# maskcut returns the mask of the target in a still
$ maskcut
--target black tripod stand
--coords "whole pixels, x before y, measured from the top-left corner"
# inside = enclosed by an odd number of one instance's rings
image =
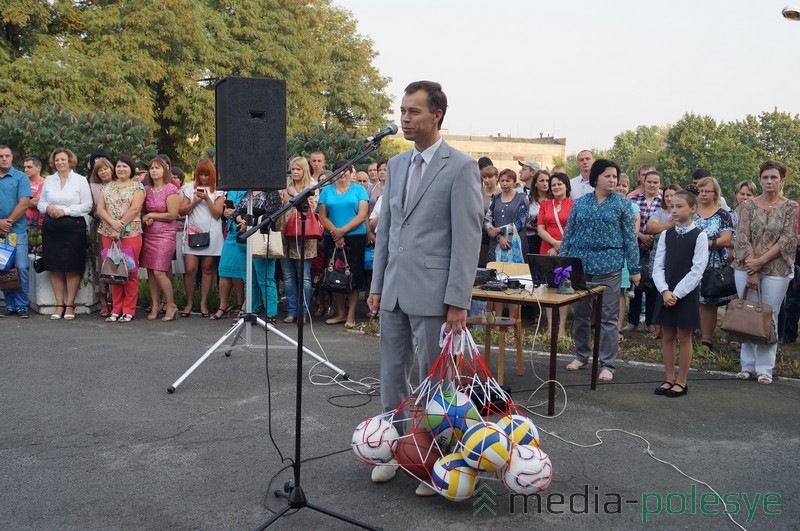
[[[300,215],[302,225],[300,238],[297,246],[300,257],[299,287],[297,291],[297,348],[295,434],[295,453],[292,466],[294,474],[293,482],[288,482],[282,491],[277,489],[273,495],[287,499],[287,505],[262,524],[256,529],[263,530],[270,526],[292,509],[308,508],[365,529],[381,529],[337,513],[309,502],[301,485],[301,447],[303,368],[303,323],[307,302],[304,295],[304,252],[306,236],[306,223],[308,207],[308,198],[317,190],[332,183],[359,160],[380,147],[380,138],[376,138],[344,166],[313,186],[297,194],[293,200],[271,216],[262,218],[262,222],[241,235],[242,239],[246,239],[265,225],[270,225],[292,208],[296,208]]]

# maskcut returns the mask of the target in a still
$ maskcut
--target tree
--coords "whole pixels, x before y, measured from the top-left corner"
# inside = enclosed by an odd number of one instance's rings
[[[711,149],[712,143],[719,133],[719,127],[716,121],[710,116],[699,116],[692,113],[687,113],[670,128],[666,136],[666,147],[659,158],[658,165],[671,182],[684,183],[689,181],[692,172],[699,167],[707,167],[711,158]]]
[[[323,152],[329,165],[338,160],[349,160],[359,153],[363,149],[366,135],[355,130],[349,131],[339,125],[326,127],[318,126],[307,131],[296,132],[290,136],[287,145],[287,154],[290,159],[297,156],[303,156],[308,157],[312,151],[318,150]],[[393,156],[400,152],[404,151],[409,148],[404,145],[405,141],[396,141],[396,139],[383,139],[380,148],[361,159],[355,166],[360,170],[365,170],[369,163]]]
[[[633,130],[624,131],[615,137],[613,147],[608,151],[608,156],[618,164],[622,170],[630,176],[636,176],[639,166],[648,163],[656,165],[659,156],[665,146],[666,136],[669,128],[661,126],[646,126],[642,125]]]
[[[383,124],[391,102],[385,92],[388,82],[372,65],[372,42],[356,34],[351,14],[330,4],[330,0],[131,0],[11,0],[1,0],[4,33],[0,38],[0,78],[25,81],[1,85],[0,105],[13,108],[54,104],[80,112],[103,111],[135,115],[154,127],[157,146],[179,164],[191,164],[200,148],[213,143],[214,119],[214,83],[221,77],[235,75],[286,79],[289,131],[303,130],[326,122],[351,127]]]

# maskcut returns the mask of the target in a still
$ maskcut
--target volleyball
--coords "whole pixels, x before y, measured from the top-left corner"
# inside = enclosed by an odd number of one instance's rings
[[[520,494],[531,494],[539,492],[546,488],[553,476],[553,468],[549,456],[543,452],[538,447],[527,445],[517,445],[512,449],[507,468],[503,475],[503,482],[510,491]]]
[[[386,463],[392,459],[399,435],[395,427],[387,420],[381,416],[377,416],[365,420],[358,425],[352,436],[352,447],[359,460],[366,464]]]
[[[444,391],[435,395],[428,404],[423,423],[424,428],[429,432],[439,445],[445,448],[450,447],[470,427],[481,421],[481,416],[467,395],[459,391]]]
[[[461,501],[471,497],[475,489],[478,471],[469,466],[460,452],[456,452],[444,456],[436,461],[431,472],[433,487],[437,492],[450,501]]]
[[[508,415],[500,419],[497,423],[513,443],[519,445],[526,445],[539,446],[539,434],[535,425],[531,419],[517,414],[512,415]]]
[[[482,422],[467,429],[458,443],[458,450],[462,452],[465,461],[472,467],[484,472],[492,472],[505,466],[509,459],[511,443],[502,428],[495,423],[487,422]]]

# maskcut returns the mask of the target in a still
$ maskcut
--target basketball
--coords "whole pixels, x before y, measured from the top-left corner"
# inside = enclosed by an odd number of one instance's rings
[[[481,421],[481,416],[466,394],[460,392],[444,391],[435,395],[428,404],[423,425],[440,446],[446,448],[451,446],[470,427]]]
[[[481,471],[492,472],[505,466],[509,459],[511,443],[502,428],[495,423],[487,422],[482,422],[467,429],[458,444],[458,450],[462,452],[464,459],[471,467]]]
[[[387,420],[381,416],[376,416],[360,423],[355,430],[352,437],[352,447],[359,460],[366,464],[386,463],[392,459],[399,435],[395,427]]]
[[[471,497],[475,489],[478,471],[470,467],[463,457],[461,453],[456,452],[444,456],[437,460],[432,469],[432,481],[434,489],[440,494],[450,501],[461,501]]]
[[[508,465],[503,476],[503,482],[512,492],[520,494],[531,494],[539,492],[546,488],[553,476],[552,464],[548,455],[541,451],[538,447],[527,445],[516,445],[512,450]]]
[[[539,435],[538,430],[532,420],[521,415],[515,414],[513,415],[508,415],[500,419],[497,423],[504,431],[512,443],[519,445],[526,445],[539,446]]]
[[[395,452],[395,457],[398,463],[405,472],[413,479],[429,482],[431,478],[431,471],[435,463],[442,455],[440,451],[429,434],[425,431],[417,429],[409,434],[403,436],[398,440]]]

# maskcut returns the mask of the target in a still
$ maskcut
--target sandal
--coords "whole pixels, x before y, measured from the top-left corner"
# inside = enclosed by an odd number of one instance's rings
[[[743,370],[736,374],[736,378],[742,380],[749,380],[753,378],[754,374],[749,371]]]
[[[110,310],[109,306],[106,302],[105,304],[101,304],[100,309],[99,316],[102,317],[108,317],[110,314]]]
[[[183,311],[179,312],[180,316],[183,318],[189,318],[191,315],[191,308],[187,311]]]
[[[283,323],[290,323],[288,324],[295,323],[297,320],[297,318],[292,316],[287,316],[287,317],[283,319]]]
[[[706,340],[702,340],[701,343],[703,352],[707,353],[709,352],[713,352],[713,345],[712,341]]]
[[[120,318],[120,314],[110,314],[105,320],[105,322],[117,322]]]
[[[661,396],[667,395],[668,391],[675,385],[674,382],[670,382],[665,380],[662,384],[654,390],[654,394]],[[669,387],[664,387],[664,385],[666,385]]]
[[[72,305],[65,305],[65,309],[64,314],[63,316],[64,320],[71,320],[75,319],[75,308],[74,304]],[[66,312],[66,308],[68,307],[72,308],[72,313],[68,314]]]
[[[566,370],[571,371],[573,371],[581,369],[585,367],[587,363],[575,359],[566,366]]]
[[[50,319],[53,320],[61,320],[64,315],[66,306],[64,305],[56,305],[55,307],[56,309],[52,315],[51,313]],[[58,309],[59,308],[63,308],[63,309],[59,314]]]
[[[277,316],[266,316],[266,322],[271,325],[276,325],[277,323]]]
[[[606,369],[603,369],[598,376],[597,379],[598,382],[611,382],[613,379],[613,374],[610,370]]]
[[[240,306],[231,311],[231,318],[235,320],[236,320],[240,319],[244,312],[243,308],[244,307]]]
[[[757,379],[758,383],[764,385],[768,385],[772,383],[772,378],[766,374],[760,374]]]
[[[224,308],[221,308],[214,314],[209,317],[210,320],[218,320],[222,319],[229,314],[231,309],[230,305]]]
[[[135,319],[135,316],[130,314],[123,314],[120,318],[119,316],[118,322],[125,323],[129,322]]]
[[[622,333],[620,331],[618,334],[618,343],[621,343],[624,339],[624,337]]]
[[[688,385],[683,385],[675,383],[674,386],[666,392],[666,396],[671,398],[678,397],[688,394]],[[679,387],[682,389],[679,391],[675,391],[674,387]]]

